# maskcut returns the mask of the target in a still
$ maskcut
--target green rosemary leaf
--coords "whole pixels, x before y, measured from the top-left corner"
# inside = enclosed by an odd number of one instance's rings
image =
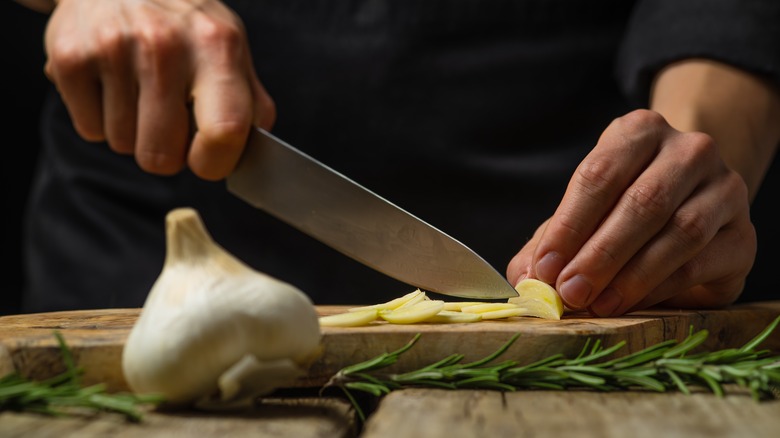
[[[577,382],[584,384],[588,386],[592,386],[596,387],[604,385],[607,381],[605,379],[597,376],[593,376],[588,374],[571,371],[567,372],[569,378]]]
[[[742,348],[691,353],[703,344],[709,334],[705,329],[694,333],[693,326],[684,341],[668,340],[627,355],[609,360],[604,360],[626,344],[622,342],[605,349],[600,342],[588,339],[574,360],[559,353],[524,366],[511,359],[495,364],[490,364],[508,349],[518,336],[514,336],[497,350],[484,358],[464,365],[459,364],[464,355],[454,354],[419,369],[396,375],[382,375],[375,372],[395,362],[419,339],[419,334],[402,349],[344,369],[335,375],[327,385],[336,384],[348,395],[350,389],[360,390],[378,396],[403,387],[474,388],[507,391],[522,389],[546,389],[550,390],[587,389],[602,391],[630,390],[638,388],[662,392],[675,388],[685,394],[691,394],[691,387],[705,387],[718,396],[724,396],[724,384],[734,384],[750,390],[753,398],[759,400],[770,398],[780,385],[780,356],[772,356],[768,350],[755,351],[756,347],[768,337],[771,331],[767,329]],[[778,326],[779,316],[770,328]],[[345,370],[353,370],[348,376]]]
[[[419,380],[407,382],[408,386],[419,387],[432,387],[446,389],[456,389],[455,383],[444,382],[446,381],[421,379]]]
[[[418,333],[404,346],[393,352],[383,354],[369,360],[343,368],[340,372],[343,375],[349,375],[357,372],[368,371],[384,368],[397,362],[399,356],[411,348],[418,341],[421,336],[422,335]]]
[[[686,374],[694,374],[698,373],[699,369],[699,363],[684,359],[660,359],[656,361],[656,366],[663,367],[670,369],[679,373]]]
[[[385,385],[363,382],[349,382],[345,384],[345,387],[349,389],[353,389],[369,393],[377,397],[381,396],[390,392],[390,390]]]
[[[457,388],[466,388],[489,389],[497,389],[505,391],[513,391],[516,389],[514,386],[500,382],[498,378],[488,378],[488,376],[484,376],[480,377],[476,377],[460,381],[453,385]]]
[[[363,410],[362,410],[360,405],[357,400],[352,394],[345,386],[341,386],[340,388],[347,398],[355,410],[361,422],[366,422],[366,417]]]
[[[71,381],[75,384],[79,384],[80,374],[80,370],[76,367],[74,359],[71,351],[68,347],[65,341],[63,335],[59,331],[55,330],[53,333],[58,343],[63,361],[67,369],[67,373],[72,377]]]
[[[415,371],[407,373],[395,375],[391,376],[393,381],[399,383],[409,382],[419,380],[438,380],[443,379],[444,375],[441,371],[435,370],[427,370],[423,371]]]
[[[7,410],[31,412],[49,415],[61,416],[70,414],[69,408],[77,407],[95,411],[110,411],[122,414],[130,421],[138,421],[142,418],[138,406],[144,404],[157,404],[161,402],[161,398],[153,396],[138,397],[128,394],[110,394],[106,392],[106,386],[102,384],[82,387],[79,380],[83,370],[75,365],[73,356],[62,335],[55,330],[54,334],[59,345],[62,359],[66,369],[63,373],[42,381],[34,381],[24,378],[16,373],[9,374],[0,378],[0,411]]]
[[[718,382],[724,381],[723,376],[719,368],[712,366],[705,366],[701,368],[701,373]]]
[[[547,367],[553,367],[561,365],[568,362],[565,358],[563,354],[555,354],[544,359],[522,366],[513,368],[512,371],[517,373],[522,372],[527,369],[537,369]]]
[[[518,380],[564,380],[568,378],[568,373],[557,368],[547,367],[542,367],[537,369],[531,369],[527,368],[521,369],[511,369],[503,373],[503,378],[509,382],[514,382]]]
[[[586,356],[580,356],[576,359],[568,362],[574,364],[586,363],[593,362],[604,357],[606,357],[621,349],[625,345],[625,341],[622,341],[613,346],[609,348],[605,349],[600,348],[600,339],[596,343],[599,348],[594,347],[590,354]]]
[[[566,365],[558,368],[558,370],[566,372],[576,372],[604,376],[612,375],[614,373],[612,371],[599,367],[595,366],[577,365]]]
[[[670,378],[672,382],[678,389],[678,390],[687,395],[690,395],[690,391],[688,387],[676,372],[670,369],[663,370]]]
[[[586,356],[592,340],[591,338],[587,338],[585,343],[580,352],[580,353],[572,360],[577,361]],[[595,342],[599,342],[601,341],[597,341]]]
[[[468,368],[477,367],[490,362],[501,355],[519,338],[520,334],[518,333],[510,338],[503,346],[490,355],[480,360],[467,364],[462,365],[464,368]]]
[[[368,373],[362,372],[361,373],[357,373],[350,375],[354,379],[361,379],[373,384],[380,385],[384,385],[386,381],[380,380],[381,379],[375,377]]]
[[[364,362],[358,363],[348,367],[342,369],[340,373],[344,375],[348,375],[365,371],[369,371],[374,369],[383,368],[392,364],[391,360],[387,360],[391,357],[391,353],[385,353],[372,359]]]
[[[541,381],[529,381],[524,384],[512,384],[517,388],[543,389],[552,390],[565,390],[567,387],[558,383]]]
[[[763,330],[751,340],[746,343],[740,350],[745,351],[749,351],[753,350],[765,340],[776,328],[780,322],[780,316],[778,316]]]
[[[471,368],[453,368],[446,374],[450,378],[467,378],[471,376],[476,376],[486,374],[499,374],[506,370],[516,367],[517,363],[514,361],[506,361],[491,367]]]
[[[652,361],[662,356],[669,347],[677,344],[677,340],[667,340],[630,354],[606,362],[600,365],[606,368],[627,368]]]
[[[723,389],[720,383],[708,375],[708,374],[702,373],[698,375],[709,387],[714,394],[719,397],[723,397],[724,393]]]
[[[628,387],[635,385],[659,392],[665,392],[667,388],[662,382],[651,377],[637,374],[626,373],[615,376],[621,387]]]
[[[455,364],[459,363],[465,356],[461,354],[453,354],[439,361],[425,367],[420,370],[428,370],[441,368],[449,366]]]
[[[708,330],[701,330],[688,337],[682,342],[666,351],[663,355],[664,358],[670,358],[682,356],[703,343],[709,335]]]

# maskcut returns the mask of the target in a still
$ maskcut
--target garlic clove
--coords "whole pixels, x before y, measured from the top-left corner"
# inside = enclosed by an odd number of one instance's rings
[[[254,397],[266,395],[272,392],[280,386],[292,383],[306,374],[306,370],[290,359],[280,359],[265,361],[260,361],[254,355],[247,354],[218,378],[219,396],[220,404],[229,403],[235,405],[251,404]],[[207,406],[210,400],[203,400],[200,406]]]

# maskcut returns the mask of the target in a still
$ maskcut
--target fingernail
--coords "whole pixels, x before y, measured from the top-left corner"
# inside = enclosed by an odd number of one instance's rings
[[[581,275],[576,275],[562,283],[559,289],[560,298],[569,306],[576,309],[584,307],[587,303],[593,286],[588,282],[586,278]]]
[[[554,284],[558,276],[565,265],[565,262],[561,256],[556,252],[550,252],[546,254],[537,262],[535,272],[536,278],[549,284]]]
[[[597,316],[602,317],[612,316],[622,303],[623,299],[622,294],[617,290],[613,288],[606,288],[590,307],[590,311]]]

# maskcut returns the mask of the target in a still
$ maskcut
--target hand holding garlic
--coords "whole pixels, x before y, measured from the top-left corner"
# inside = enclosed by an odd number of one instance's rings
[[[162,272],[151,289],[138,320],[131,331],[123,352],[123,371],[130,388],[137,393],[159,393],[171,404],[206,403],[235,403],[268,393],[301,377],[320,350],[320,327],[313,303],[303,292],[291,285],[254,270],[237,259],[213,241],[195,210],[188,208],[172,210],[166,219],[167,253]]]

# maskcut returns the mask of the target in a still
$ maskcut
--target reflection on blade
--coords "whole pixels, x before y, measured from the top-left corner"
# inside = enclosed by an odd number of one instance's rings
[[[372,268],[398,280],[427,291],[466,298],[497,299],[517,296],[517,292],[492,266],[466,246],[449,236],[261,129],[254,129],[238,167],[227,181],[229,190],[255,207],[259,208],[350,257]]]

